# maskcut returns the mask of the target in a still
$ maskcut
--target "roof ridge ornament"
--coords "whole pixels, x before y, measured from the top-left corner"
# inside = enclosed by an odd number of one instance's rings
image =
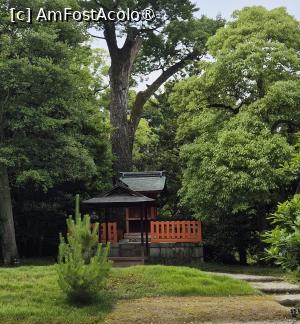
[[[161,177],[165,175],[165,171],[141,171],[139,172],[120,172],[120,177],[123,178],[130,178],[147,177]]]

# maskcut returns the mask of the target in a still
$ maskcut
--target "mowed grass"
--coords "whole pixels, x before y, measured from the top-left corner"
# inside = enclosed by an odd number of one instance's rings
[[[208,274],[197,269],[187,267],[169,266],[164,266],[156,265],[154,266],[137,266],[129,268],[117,269],[113,269],[112,275],[110,279],[110,287],[123,298],[136,298],[158,296],[227,296],[250,295],[255,293],[254,289],[250,287],[248,283],[222,276]]]
[[[68,303],[58,286],[55,266],[24,266],[16,268],[0,268],[0,323],[102,323],[106,315],[111,312],[115,303],[121,299],[133,299],[145,297],[166,296],[231,296],[252,295],[257,293],[247,283],[220,276],[212,276],[196,269],[184,267],[149,266],[139,266],[128,268],[116,268],[112,270],[106,289],[102,291],[97,301],[93,305],[79,307]]]

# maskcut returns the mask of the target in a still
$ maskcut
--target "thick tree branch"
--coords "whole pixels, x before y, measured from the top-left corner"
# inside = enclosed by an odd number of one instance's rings
[[[109,84],[106,85],[106,86],[94,89],[94,94],[96,94],[105,90],[108,88],[109,88]]]
[[[299,130],[300,128],[300,123],[295,122],[295,121],[284,119],[279,119],[273,124],[271,129],[273,133],[277,130],[280,125],[288,125],[289,129],[294,128],[295,130]]]
[[[90,33],[89,34],[90,36],[94,38],[106,40],[106,38],[101,36],[94,35]]]
[[[113,59],[116,53],[119,49],[117,45],[117,39],[116,35],[115,24],[112,22],[104,22],[104,36],[107,43],[108,48],[110,53],[111,58]]]
[[[130,58],[129,62],[130,66],[130,70],[131,70],[137,56],[142,45],[142,38],[138,36],[137,36],[132,44],[132,46],[130,48]]]
[[[134,42],[134,41],[138,35],[139,34],[139,30],[136,28],[132,27],[130,28],[129,26],[126,38],[122,49],[123,49],[125,52],[127,48],[131,46],[132,42]]]
[[[143,112],[143,108],[145,104],[148,100],[160,87],[165,82],[172,76],[185,66],[189,60],[195,59],[198,55],[195,53],[190,53],[187,55],[178,62],[168,68],[164,71],[162,73],[152,84],[148,86],[146,90],[138,92],[134,103],[131,112],[130,121],[131,125],[134,130],[137,128],[138,124]]]
[[[136,28],[130,28],[128,31],[126,39],[122,48],[121,51],[124,61],[124,62],[127,61],[129,65],[129,69],[131,72],[131,69],[140,49],[142,45],[142,37],[139,36],[139,30]]]

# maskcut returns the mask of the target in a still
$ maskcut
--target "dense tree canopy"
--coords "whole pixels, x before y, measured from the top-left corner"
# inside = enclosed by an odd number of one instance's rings
[[[280,200],[293,179],[293,175],[283,168],[284,163],[290,160],[294,150],[295,132],[299,127],[299,52],[300,44],[299,23],[281,8],[269,11],[261,7],[251,7],[234,13],[232,21],[228,23],[209,39],[208,46],[212,59],[200,66],[204,73],[199,77],[195,76],[178,84],[171,100],[172,104],[180,113],[177,135],[182,144],[181,154],[186,166],[183,172],[182,188],[180,192],[182,204],[195,212],[199,217],[217,225],[217,233],[224,236],[224,223],[235,224],[227,229],[227,241],[231,246],[232,251],[237,250],[240,254],[240,261],[246,262],[246,250],[258,231],[264,227],[266,213]]]
[[[88,39],[84,27],[74,23],[57,23],[9,24],[8,12],[3,10],[7,5],[6,1],[2,1],[1,6],[1,20],[0,35],[1,39],[0,50],[1,63],[0,68],[1,105],[0,118],[1,135],[0,140],[0,190],[4,193],[1,197],[0,214],[3,221],[2,245],[5,262],[10,262],[10,259],[17,256],[15,251],[10,254],[8,246],[13,247],[13,230],[10,198],[7,181],[8,175],[19,210],[25,209],[25,216],[39,209],[38,204],[42,204],[46,213],[47,197],[43,193],[72,185],[72,191],[76,190],[76,185],[86,189],[99,189],[106,186],[110,173],[108,135],[108,126],[105,115],[99,111],[97,100],[94,95],[95,80],[91,74],[92,52],[82,43]],[[13,4],[20,8],[24,7],[22,2]],[[19,219],[23,226],[25,220]],[[52,7],[50,2],[45,4]],[[57,196],[54,201],[59,202]]]
[[[164,91],[148,102],[145,107],[143,117],[136,134],[136,140],[134,146],[134,153],[133,158],[134,168],[138,170],[162,170],[166,171],[167,177],[167,189],[160,202],[161,207],[160,214],[169,216],[174,214],[178,209],[178,200],[177,193],[181,185],[181,162],[179,156],[179,146],[176,138],[177,122],[178,112],[173,109],[168,100],[173,88],[175,82],[169,82],[164,86]]]

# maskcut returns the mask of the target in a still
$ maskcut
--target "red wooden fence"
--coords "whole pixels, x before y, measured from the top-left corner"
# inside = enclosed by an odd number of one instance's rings
[[[201,222],[199,221],[151,221],[151,231],[150,229],[151,237],[151,242],[155,243],[168,242],[186,242],[197,243],[202,241],[202,237]]]

